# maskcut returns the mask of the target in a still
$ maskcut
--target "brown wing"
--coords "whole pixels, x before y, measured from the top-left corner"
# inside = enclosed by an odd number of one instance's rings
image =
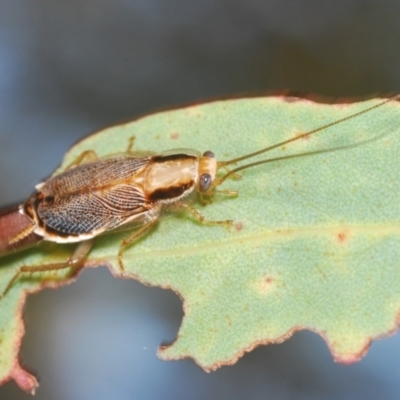
[[[140,221],[140,216],[148,211],[143,193],[136,185],[120,184],[112,187],[104,191],[98,191],[92,190],[81,193],[74,193],[67,196],[58,196],[44,197],[37,208],[37,212],[40,219],[46,227],[56,231],[62,236],[89,234],[93,233],[96,235],[115,228],[137,217]]]
[[[150,161],[151,157],[118,156],[111,158],[97,161],[80,165],[64,172],[49,179],[40,187],[40,191],[46,196],[68,195],[79,191],[94,190],[116,184],[129,178],[141,172]]]

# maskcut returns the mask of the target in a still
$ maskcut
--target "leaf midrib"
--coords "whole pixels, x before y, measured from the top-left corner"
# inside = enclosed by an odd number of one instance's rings
[[[189,247],[183,247],[164,250],[159,250],[149,249],[149,251],[132,251],[124,253],[124,259],[134,260],[142,257],[152,258],[198,254],[235,245],[245,245],[247,242],[252,244],[271,241],[271,238],[278,239],[289,237],[292,239],[315,235],[333,236],[343,232],[351,238],[360,234],[372,234],[375,236],[382,237],[394,234],[400,234],[400,222],[396,224],[386,225],[379,224],[357,225],[344,225],[326,226],[269,230],[244,236],[230,238],[216,242],[202,244]],[[114,259],[116,254],[105,256]]]

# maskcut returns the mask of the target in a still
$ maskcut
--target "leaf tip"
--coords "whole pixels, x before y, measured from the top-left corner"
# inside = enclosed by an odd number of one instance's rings
[[[32,395],[34,395],[39,385],[39,384],[35,376],[31,374],[26,371],[17,363],[15,367],[13,369],[10,375],[10,376],[22,390]]]

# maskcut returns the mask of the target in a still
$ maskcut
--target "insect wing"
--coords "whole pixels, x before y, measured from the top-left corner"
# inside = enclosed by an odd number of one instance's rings
[[[37,212],[41,222],[49,232],[54,231],[54,238],[60,237],[59,241],[80,241],[84,235],[92,237],[136,219],[140,220],[141,216],[148,211],[143,190],[137,179],[149,163],[150,157],[126,157],[121,156],[80,165],[50,179],[41,186],[38,197]]]
[[[47,228],[55,231],[61,236],[76,236],[78,240],[80,235],[90,234],[91,236],[95,236],[105,231],[113,229],[129,221],[134,217],[139,218],[141,214],[149,210],[146,206],[144,193],[136,185],[122,184],[118,184],[104,191],[89,190],[83,193],[76,193],[65,196],[57,196],[53,198],[44,198],[38,207],[37,211],[41,221]]]
[[[79,165],[49,179],[37,188],[46,196],[67,195],[78,191],[93,190],[113,185],[119,182],[127,180],[140,173],[147,165],[152,157],[138,157],[120,156]]]

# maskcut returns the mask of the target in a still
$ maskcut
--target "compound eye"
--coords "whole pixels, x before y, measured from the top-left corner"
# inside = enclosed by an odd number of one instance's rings
[[[204,151],[203,157],[214,158],[215,158],[215,156],[213,152],[211,151],[206,151],[205,153]]]
[[[212,178],[210,174],[206,173],[203,173],[200,177],[199,185],[199,189],[201,193],[207,192],[212,182]]]

